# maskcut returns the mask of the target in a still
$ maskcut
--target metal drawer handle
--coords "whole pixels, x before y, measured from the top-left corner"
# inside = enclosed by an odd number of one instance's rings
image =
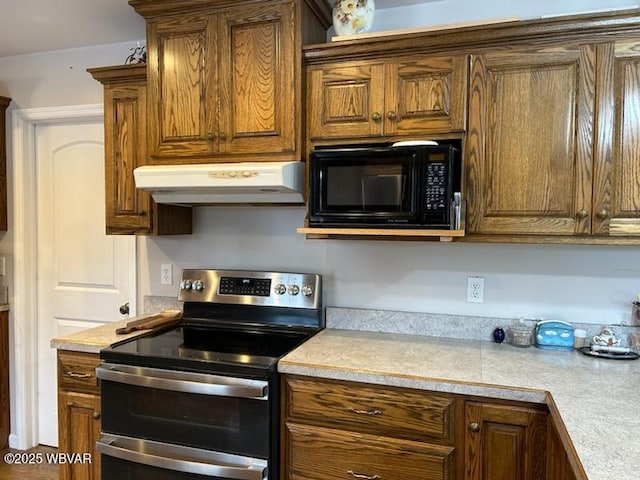
[[[353,477],[358,479],[367,480],[379,480],[382,478],[381,476],[376,474],[371,476],[364,474],[360,474],[355,472],[351,470],[348,470],[347,473]]]
[[[66,375],[73,378],[91,378],[92,376],[92,374],[88,373],[76,373],[72,371],[66,371],[65,374]]]
[[[142,387],[197,394],[246,398],[258,400],[268,400],[268,385],[266,381],[185,372],[105,363],[99,366],[96,370],[97,377],[102,380]]]
[[[355,409],[351,407],[348,407],[347,410],[348,411],[355,414],[364,415],[368,415],[373,416],[382,415],[382,411],[378,409],[370,410],[365,410]]]
[[[130,462],[142,464],[186,474],[193,474],[201,476],[242,480],[265,480],[269,474],[266,460],[230,454],[175,445],[135,438],[110,435],[103,435],[96,443],[96,448],[102,455],[121,459]],[[183,478],[185,475],[176,475]]]

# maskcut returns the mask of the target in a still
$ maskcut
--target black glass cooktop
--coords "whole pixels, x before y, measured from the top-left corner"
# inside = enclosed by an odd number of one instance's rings
[[[131,341],[102,350],[100,356],[104,361],[131,365],[224,374],[230,374],[255,378],[268,376],[275,371],[278,359],[309,338],[312,333],[295,331],[273,331],[247,328],[243,329],[216,328],[192,326],[183,326],[141,337]]]

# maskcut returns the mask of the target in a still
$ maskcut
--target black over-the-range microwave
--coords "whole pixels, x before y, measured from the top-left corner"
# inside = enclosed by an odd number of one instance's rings
[[[395,144],[347,145],[315,148],[311,153],[309,161],[310,185],[308,226],[313,227],[379,228],[457,229],[460,222],[461,157],[459,148],[452,143],[418,142],[399,142]]]

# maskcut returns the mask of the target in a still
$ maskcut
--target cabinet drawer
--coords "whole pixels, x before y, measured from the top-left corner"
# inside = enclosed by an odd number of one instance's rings
[[[59,389],[92,393],[99,393],[98,382],[95,371],[100,362],[98,354],[79,352],[66,351],[58,350],[58,383]]]
[[[450,443],[454,442],[454,398],[406,389],[329,381],[288,377],[286,388],[286,413],[289,420],[336,428],[342,428],[364,433],[378,434],[420,441],[435,440]]]
[[[287,468],[285,478],[289,480],[299,479],[312,480],[377,479],[392,480],[454,480],[455,459],[453,447],[424,444],[417,442],[330,429],[326,428],[287,423],[285,452],[288,457],[286,462]]]

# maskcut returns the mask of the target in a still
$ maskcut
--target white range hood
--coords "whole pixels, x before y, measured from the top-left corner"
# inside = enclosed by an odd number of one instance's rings
[[[304,162],[249,162],[241,163],[144,166],[134,169],[134,180],[137,188],[150,192],[156,203],[187,204],[254,203],[303,203]]]

